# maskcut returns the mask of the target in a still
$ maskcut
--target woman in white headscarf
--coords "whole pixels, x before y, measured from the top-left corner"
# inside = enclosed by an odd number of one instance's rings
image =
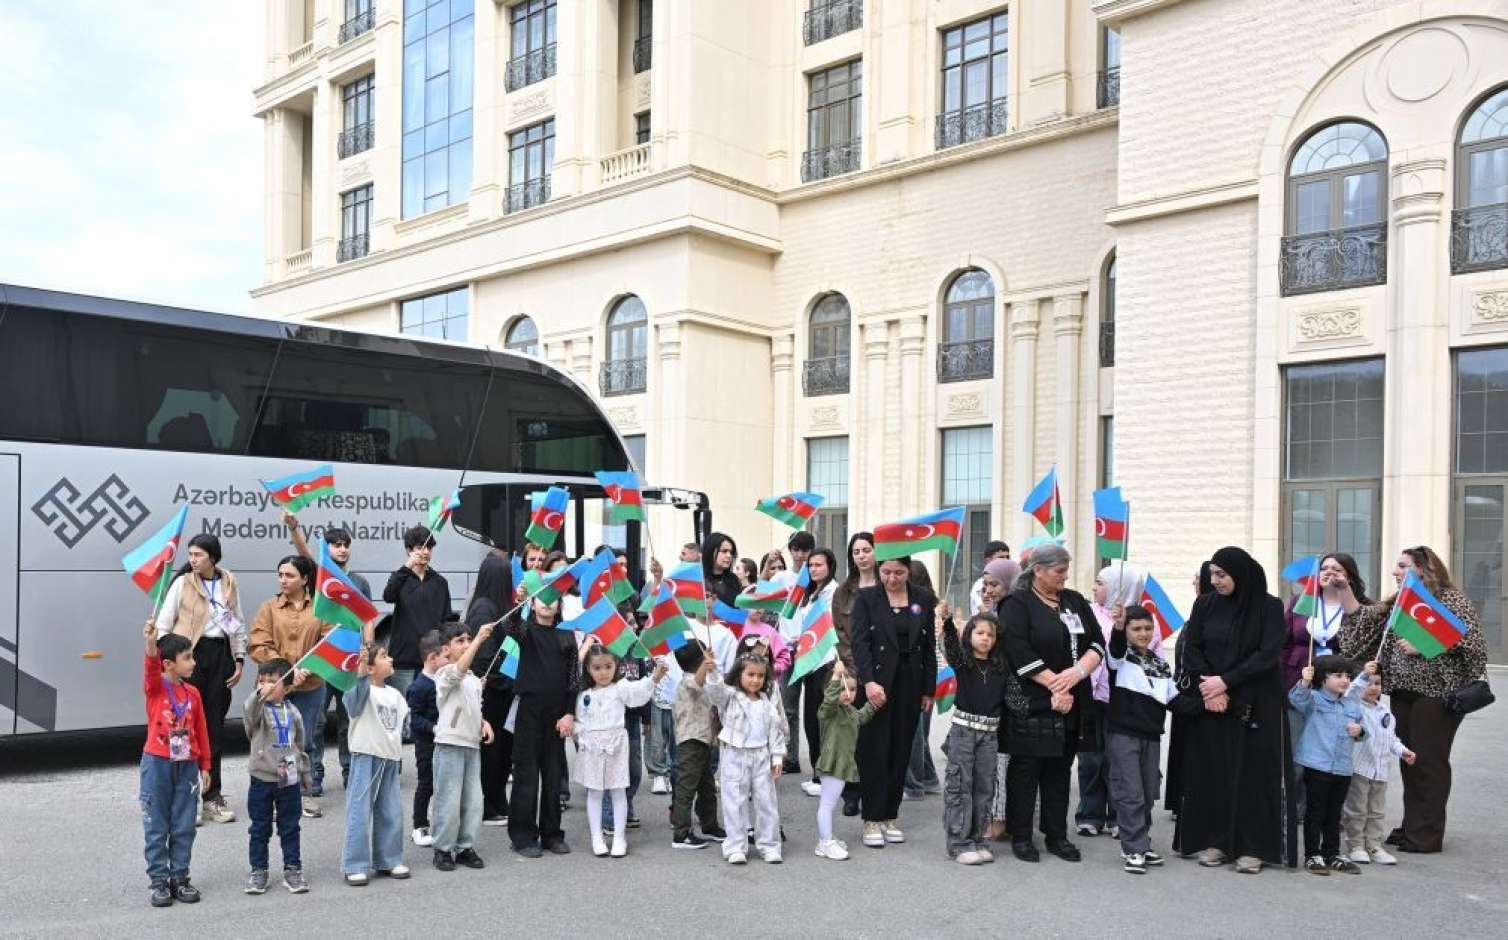
[[[999,603],[1011,589],[1021,572],[1020,564],[1008,558],[998,558],[989,562],[981,579],[982,610],[992,613],[997,613]],[[998,733],[998,746],[995,788],[991,806],[991,817],[985,837],[993,841],[1003,841],[1006,837],[1006,786],[1005,782],[1008,757],[1005,747],[1005,722],[1001,721]]]

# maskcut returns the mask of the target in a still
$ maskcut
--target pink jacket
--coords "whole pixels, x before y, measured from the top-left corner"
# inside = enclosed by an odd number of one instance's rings
[[[792,654],[789,647],[776,628],[751,616],[744,628],[740,637],[740,644],[743,637],[755,635],[765,639],[769,642],[776,679],[780,680],[789,670],[792,664]]]

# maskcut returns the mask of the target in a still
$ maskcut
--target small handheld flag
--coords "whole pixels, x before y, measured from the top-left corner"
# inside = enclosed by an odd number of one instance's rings
[[[260,481],[275,502],[290,512],[298,512],[316,500],[335,494],[335,486],[333,465],[325,464],[308,471],[295,473],[270,481]]]
[[[684,646],[686,642],[685,632],[689,629],[689,624],[668,582],[663,582],[655,594],[650,612],[649,626],[641,634],[640,641],[652,656],[666,655]]]
[[[952,667],[945,664],[938,669],[936,685],[932,695],[934,707],[937,714],[944,714],[952,708],[955,700],[958,685],[955,672]]]
[[[790,592],[790,587],[776,581],[758,581],[753,589],[740,594],[735,599],[735,607],[745,610],[760,610],[779,613],[785,606]]]
[[[1041,523],[1049,535],[1056,537],[1062,533],[1064,526],[1055,464],[1029,494],[1023,506],[1023,511],[1031,515]]]
[[[1127,535],[1129,524],[1129,504],[1122,498],[1120,486],[1093,491],[1097,554],[1102,558],[1125,560],[1127,556]]]
[[[1149,574],[1146,577],[1139,603],[1151,613],[1158,627],[1160,638],[1166,639],[1183,627],[1185,620],[1156,579]]]
[[[569,501],[569,492],[563,487],[551,486],[533,509],[530,523],[525,533],[526,539],[539,545],[548,550],[552,548],[564,523]]]
[[[1293,583],[1299,591],[1294,603],[1293,612],[1301,616],[1313,616],[1318,612],[1320,600],[1319,570],[1322,556],[1315,555],[1299,558],[1285,566],[1281,573],[1282,578]]]
[[[631,599],[635,594],[635,589],[630,579],[628,565],[626,558],[618,557],[615,552],[610,570],[611,585],[608,590],[608,595],[615,604],[621,604]]]
[[[747,624],[750,611],[733,607],[716,598],[713,603],[712,614],[713,619],[723,624],[733,633],[736,638],[741,638],[743,631]]]
[[[513,552],[511,560],[511,565],[512,583],[515,588],[523,584],[525,575],[520,552]]]
[[[794,529],[801,530],[815,514],[825,501],[825,497],[811,492],[796,492],[777,496],[773,496],[757,501],[756,510]]]
[[[877,562],[904,557],[920,552],[936,549],[951,557],[956,555],[962,531],[965,512],[963,507],[945,509],[893,523],[879,525],[875,529],[874,557]]]
[[[356,683],[358,676],[357,672],[361,653],[362,635],[360,631],[337,626],[324,636],[317,645],[296,664],[321,677],[331,686],[343,692],[349,691]]]
[[[585,604],[589,607],[595,604],[599,599],[610,596],[610,589],[612,585],[612,568],[615,558],[611,550],[605,548],[593,557],[584,556],[577,563],[580,567],[578,578]],[[615,605],[618,600],[611,600]]]
[[[620,658],[627,656],[636,648],[637,641],[634,631],[609,600],[604,599],[585,609],[582,614],[573,620],[559,624],[559,629],[576,630],[596,636],[607,650]]]
[[[575,583],[570,567],[566,567],[549,574],[543,574],[537,569],[528,571],[522,581],[527,596],[546,604],[552,604],[560,600],[564,592]]]
[[[520,648],[516,640],[511,636],[504,636],[501,646],[504,655],[499,669],[500,673],[510,678],[516,679],[520,660]]]
[[[822,596],[809,606],[803,624],[804,629],[798,640],[793,667],[786,682],[793,684],[822,665],[828,654],[837,647],[837,634],[831,612],[829,597]]]
[[[1395,601],[1387,626],[1401,639],[1408,641],[1426,659],[1433,659],[1459,644],[1466,636],[1469,628],[1436,597],[1430,592],[1414,570],[1410,569]]]
[[[461,504],[458,488],[453,490],[448,496],[443,494],[436,496],[431,499],[427,526],[433,535],[439,533],[450,519],[453,513]]]
[[[664,579],[671,585],[681,611],[688,616],[705,616],[707,612],[706,598],[702,568],[698,562],[683,562]]]
[[[330,556],[327,543],[320,540],[313,613],[317,620],[342,626],[360,632],[370,622],[379,616],[378,610]]]
[[[806,597],[811,587],[811,579],[809,567],[804,563],[795,581],[789,588],[787,598],[780,612],[781,619],[789,619],[795,616],[797,611]]]
[[[180,543],[188,512],[188,505],[184,503],[165,525],[145,542],[122,558],[122,565],[124,570],[141,590],[148,594],[155,608],[161,604],[173,579],[172,567]]]
[[[646,517],[642,496],[642,487],[637,474],[630,471],[617,472],[607,471],[597,471],[595,475],[612,504],[608,516],[609,521],[616,524],[631,521],[645,521]]]

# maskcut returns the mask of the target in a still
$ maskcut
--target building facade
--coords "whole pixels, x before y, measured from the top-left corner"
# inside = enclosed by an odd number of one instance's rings
[[[949,593],[962,593],[988,536],[1019,542],[1035,525],[1019,508],[1032,483],[1055,464],[1081,581],[1094,554],[1089,493],[1113,480],[1133,503],[1132,552],[1186,604],[1193,570],[1219,544],[1248,544],[1265,563],[1329,547],[1351,551],[1379,590],[1399,546],[1426,543],[1443,553],[1482,609],[1495,659],[1502,659],[1504,504],[1508,462],[1508,4],[1499,0],[1015,0],[557,0],[269,0],[268,78],[255,97],[267,134],[266,281],[252,292],[264,313],[506,347],[550,360],[594,391],[653,480],[706,489],[723,527],[753,556],[784,535],[750,507],[769,492],[811,488],[829,499],[817,526],[823,541],[942,504],[969,506],[968,544]],[[662,546],[687,534],[654,529]]]

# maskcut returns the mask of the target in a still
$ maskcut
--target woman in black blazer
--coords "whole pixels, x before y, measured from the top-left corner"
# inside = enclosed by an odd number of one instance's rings
[[[866,846],[880,848],[887,842],[904,842],[904,834],[896,822],[906,773],[921,710],[930,707],[937,669],[934,625],[936,597],[923,588],[910,584],[910,558],[884,560],[879,567],[879,584],[860,589],[855,596],[851,618],[852,652],[864,699],[882,707],[860,730],[857,748]]]
[[[1037,862],[1040,856],[1032,841],[1033,814],[1040,792],[1042,829],[1047,850],[1069,862],[1080,861],[1080,852],[1067,838],[1070,772],[1078,746],[1081,718],[1091,707],[1092,685],[1087,679],[1104,657],[1104,647],[1094,614],[1083,596],[1066,588],[1070,554],[1058,544],[1037,548],[1013,590],[1001,601],[998,609],[1005,650],[1016,681],[1008,685],[1006,717],[1009,760],[1007,767],[1007,826],[1017,858]]]

